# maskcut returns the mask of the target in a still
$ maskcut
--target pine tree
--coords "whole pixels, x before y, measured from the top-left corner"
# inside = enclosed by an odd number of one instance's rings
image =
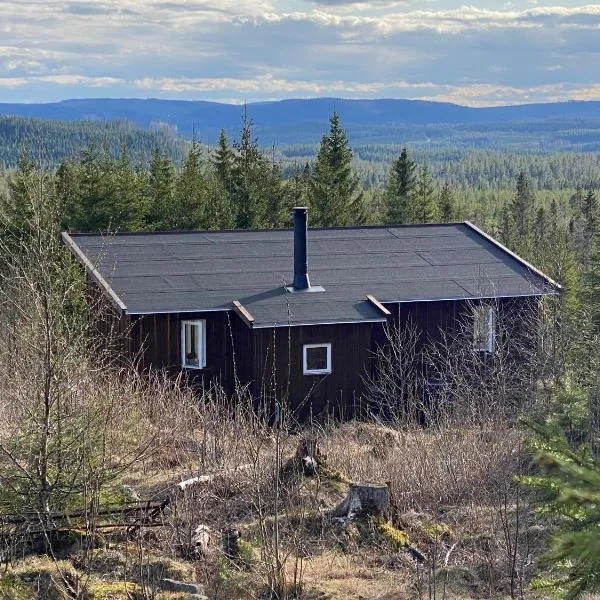
[[[531,442],[536,460],[542,469],[541,476],[521,477],[520,483],[539,489],[543,495],[544,503],[540,512],[559,519],[560,529],[553,537],[551,550],[545,555],[543,563],[550,571],[550,579],[538,581],[538,586],[554,587],[566,600],[576,600],[585,592],[600,591],[600,461],[591,454],[588,448],[573,451],[561,431],[549,424],[543,425],[527,421],[528,426],[535,432],[536,438]]]
[[[328,134],[323,137],[318,152],[310,191],[311,223],[318,226],[353,225],[364,223],[367,217],[364,196],[357,177],[352,168],[352,153],[345,130],[341,126],[338,113],[334,112],[330,119],[330,129]]]
[[[446,181],[440,193],[439,204],[440,219],[445,223],[452,222],[456,217],[456,210],[453,195],[449,185]]]
[[[436,221],[438,217],[438,209],[436,205],[435,190],[431,174],[427,165],[423,165],[419,171],[412,197],[412,211],[415,222],[424,223],[431,223]]]
[[[411,197],[415,186],[416,178],[416,162],[409,158],[407,149],[403,148],[400,155],[397,160],[392,163],[388,182],[385,193],[388,209],[387,222],[393,224],[400,224],[412,222],[413,218],[411,203]]]

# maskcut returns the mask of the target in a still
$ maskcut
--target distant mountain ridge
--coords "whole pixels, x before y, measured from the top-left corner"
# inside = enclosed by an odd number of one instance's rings
[[[398,134],[410,135],[412,127],[422,136],[427,137],[426,127],[438,128],[443,125],[453,129],[487,131],[486,125],[495,125],[495,129],[506,130],[508,124],[522,125],[546,122],[551,127],[571,131],[587,129],[597,130],[600,141],[600,101],[581,101],[482,108],[475,108],[446,103],[415,100],[378,99],[368,100],[354,100],[335,98],[319,98],[249,103],[246,110],[254,123],[262,145],[281,144],[317,143],[327,127],[327,120],[333,109],[338,112],[350,135],[360,136],[359,143],[399,143]],[[0,103],[0,115],[13,115],[33,118],[68,121],[85,120],[128,120],[144,130],[168,124],[181,136],[188,138],[195,132],[203,142],[214,144],[222,127],[233,136],[240,130],[243,106],[215,102],[153,99],[123,99],[94,98],[69,100],[43,104],[16,104]],[[590,142],[597,142],[594,134]]]

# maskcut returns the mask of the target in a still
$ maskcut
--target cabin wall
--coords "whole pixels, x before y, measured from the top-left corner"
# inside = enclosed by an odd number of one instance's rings
[[[253,346],[251,359],[254,363],[253,392],[269,403],[288,399],[297,419],[305,419],[325,413],[348,419],[358,412],[364,392],[364,376],[371,373],[373,329],[376,323],[301,326],[269,329],[256,329],[252,331]],[[332,373],[325,375],[303,375],[303,345],[316,343],[332,343]],[[237,362],[243,362],[244,358],[240,356]]]
[[[206,367],[202,369],[185,368],[184,372],[190,384],[207,384],[211,381],[219,382],[228,392],[232,391],[233,385],[232,337],[229,323],[230,315],[226,312],[199,312],[180,314],[156,314],[132,316],[132,323],[130,335],[133,349],[139,349],[138,362],[140,369],[164,369],[172,375],[181,372],[181,322],[187,320],[204,319],[206,323]]]
[[[129,335],[132,320],[112,303],[97,283],[87,274],[86,279],[86,292],[87,314],[92,326],[92,330],[96,337],[96,344],[105,350],[110,351],[115,355],[120,356],[124,359],[130,355],[132,351],[131,339]]]
[[[345,419],[360,414],[369,403],[365,397],[365,376],[373,374],[375,349],[386,342],[383,323],[375,323],[301,326],[252,330],[234,311],[126,316],[113,306],[96,283],[90,280],[88,286],[88,302],[93,311],[96,330],[105,339],[120,339],[118,347],[123,356],[135,360],[140,369],[166,369],[170,374],[177,375],[181,372],[181,320],[205,319],[207,363],[205,369],[185,369],[184,373],[191,384],[207,384],[217,380],[230,395],[235,389],[236,382],[247,385],[255,398],[271,412],[276,402],[287,402],[293,409],[295,417],[302,421],[326,412]],[[471,303],[458,301],[394,303],[385,305],[391,311],[390,322],[403,325],[412,322],[421,330],[421,344],[431,341],[443,342],[443,332],[451,335],[470,325]],[[502,328],[515,343],[514,359],[519,359],[519,353],[531,343],[531,328],[522,325],[535,323],[539,308],[539,299],[513,298],[496,301]],[[303,375],[303,344],[332,343],[332,373],[327,375]]]

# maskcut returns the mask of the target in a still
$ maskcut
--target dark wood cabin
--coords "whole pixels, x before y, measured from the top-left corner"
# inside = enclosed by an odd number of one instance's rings
[[[173,373],[184,371],[190,381],[197,383],[219,382],[230,394],[238,384],[247,385],[254,397],[278,401],[286,400],[301,417],[325,412],[351,417],[356,406],[364,401],[366,375],[373,372],[374,349],[385,342],[384,328],[387,322],[401,325],[410,320],[418,325],[424,339],[435,339],[471,318],[474,330],[474,351],[494,354],[497,312],[519,315],[519,307],[534,305],[543,296],[557,293],[561,287],[470,223],[425,225],[308,229],[306,209],[294,209],[294,230],[248,230],[213,232],[164,232],[119,234],[110,236],[63,233],[63,238],[87,270],[90,294],[103,302],[93,303],[104,328],[124,332],[120,351],[137,358],[141,369],[164,368]]]

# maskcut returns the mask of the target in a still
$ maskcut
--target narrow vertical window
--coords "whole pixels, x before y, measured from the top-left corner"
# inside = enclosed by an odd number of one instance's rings
[[[204,368],[206,365],[206,347],[205,320],[196,320],[192,321],[183,321],[181,333],[182,361],[182,366],[190,368]]]
[[[303,371],[304,375],[313,375],[328,374],[332,372],[331,347],[331,343],[324,344],[305,344],[303,347]]]
[[[487,305],[481,305],[474,308],[473,316],[474,320],[473,329],[473,339],[474,349],[478,351],[489,352],[493,352],[495,343],[495,325],[496,317],[494,307]]]

